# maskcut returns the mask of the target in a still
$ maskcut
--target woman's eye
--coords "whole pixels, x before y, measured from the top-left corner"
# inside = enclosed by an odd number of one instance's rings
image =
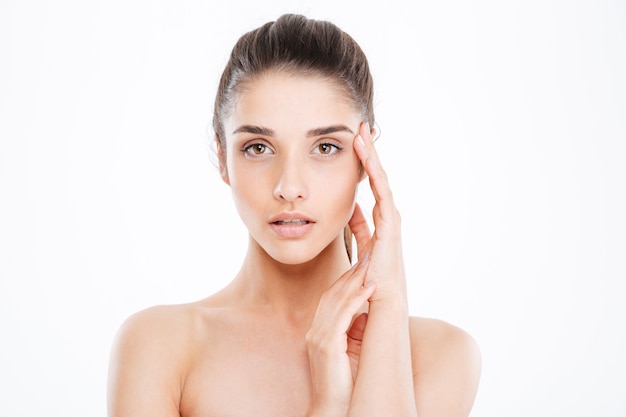
[[[340,150],[339,146],[329,143],[322,143],[318,145],[317,144],[316,153],[323,155],[330,155]]]
[[[251,156],[258,156],[271,153],[271,152],[270,148],[266,145],[261,143],[254,143],[244,147],[243,152]]]

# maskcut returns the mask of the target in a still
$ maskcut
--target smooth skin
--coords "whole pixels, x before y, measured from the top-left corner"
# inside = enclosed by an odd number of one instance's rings
[[[460,417],[469,415],[477,390],[480,371],[480,353],[474,340],[464,331],[443,321],[409,316],[399,216],[388,181],[373,144],[372,131],[339,87],[327,79],[272,72],[250,83],[239,97],[226,123],[226,149],[220,149],[222,178],[231,188],[237,209],[250,234],[248,250],[239,273],[227,287],[212,296],[190,304],[153,307],[130,316],[121,327],[112,352],[109,379],[109,417],[142,416],[160,417],[187,416],[309,416],[376,416]],[[367,176],[375,198],[373,234],[361,210],[355,203],[357,186]],[[305,218],[312,224],[300,235],[286,237],[277,233],[273,221],[288,212]],[[357,241],[358,263],[350,265],[343,242],[343,227],[349,223]]]

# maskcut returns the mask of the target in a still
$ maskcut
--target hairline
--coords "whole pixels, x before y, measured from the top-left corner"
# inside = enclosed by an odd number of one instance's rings
[[[299,68],[293,64],[279,64],[250,75],[237,79],[236,84],[230,88],[231,96],[221,112],[220,117],[223,121],[232,115],[235,103],[239,98],[240,95],[245,93],[252,84],[261,79],[274,75],[282,75],[294,78],[319,80],[327,82],[337,90],[340,96],[344,97],[346,104],[350,105],[364,119],[368,119],[366,106],[358,101],[355,94],[350,88],[348,83],[342,81],[340,77],[335,75],[329,74],[322,70],[318,69],[311,69]],[[219,138],[223,144],[226,138]],[[228,135],[224,130],[223,135]]]

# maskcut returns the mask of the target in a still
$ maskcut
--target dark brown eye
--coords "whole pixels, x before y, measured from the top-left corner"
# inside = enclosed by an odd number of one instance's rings
[[[254,143],[243,147],[242,151],[250,157],[263,156],[272,153],[271,149],[265,144],[261,143]]]
[[[318,148],[320,153],[326,155],[331,153],[333,149],[333,145],[327,143],[323,143],[318,146]]]
[[[324,142],[318,144],[313,152],[319,155],[326,156],[332,156],[341,151],[342,147],[337,144],[336,144],[329,142]]]
[[[256,145],[252,145],[252,150],[255,154],[260,155],[264,153],[265,153],[266,147],[265,145],[261,144],[254,144]]]

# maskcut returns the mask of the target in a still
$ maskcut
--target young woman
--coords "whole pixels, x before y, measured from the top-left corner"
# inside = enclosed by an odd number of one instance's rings
[[[229,285],[210,297],[190,304],[154,307],[131,316],[120,329],[110,362],[109,416],[266,416],[270,417],[319,416],[395,416],[468,416],[473,403],[479,379],[480,359],[475,341],[461,329],[440,321],[409,316],[399,218],[384,171],[373,144],[373,85],[366,58],[354,40],[331,23],[311,20],[295,15],[286,15],[242,36],[235,46],[223,74],[215,102],[214,126],[221,176],[230,187],[240,216],[249,231],[248,251],[239,272]],[[367,177],[376,202],[373,212],[374,233],[355,201],[358,184]],[[358,251],[351,262],[352,232]]]

